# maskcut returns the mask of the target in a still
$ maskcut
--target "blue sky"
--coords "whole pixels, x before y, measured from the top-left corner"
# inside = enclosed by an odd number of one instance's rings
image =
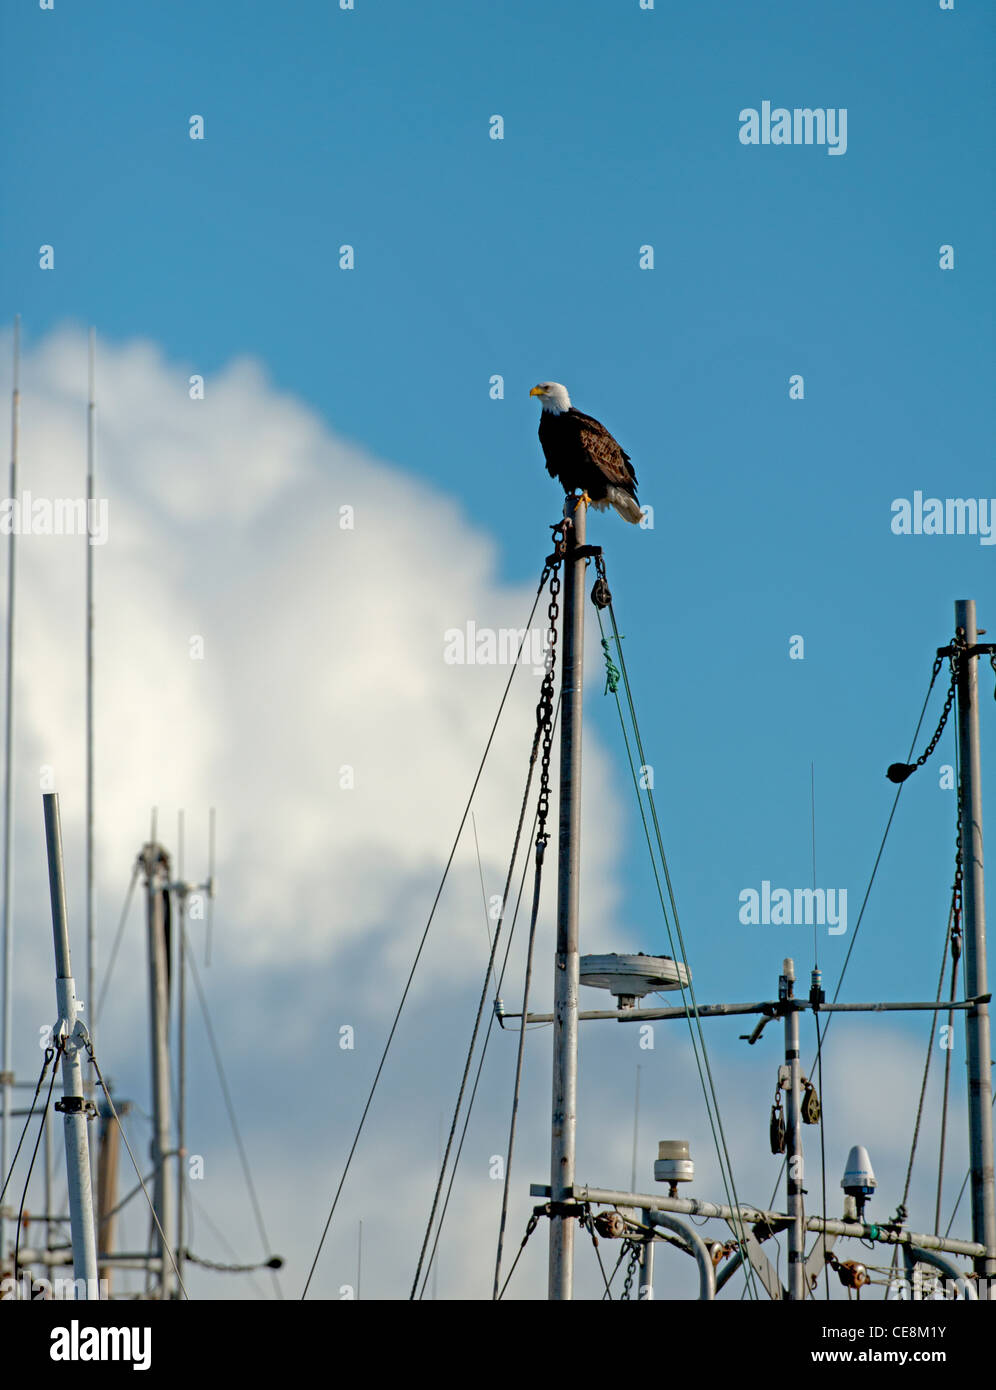
[[[738,893],[763,881],[802,887],[810,883],[810,763],[816,764],[817,884],[849,890],[851,929],[819,944],[829,983],[835,982],[893,797],[884,767],[906,754],[936,648],[951,637],[954,599],[974,596],[991,633],[995,549],[973,536],[895,536],[889,529],[894,498],[993,496],[992,6],[961,0],[947,13],[933,0],[843,0],[832,5],[693,3],[552,0],[548,3],[329,4],[58,3],[50,13],[26,3],[3,13],[0,94],[5,125],[2,291],[6,322],[20,311],[28,346],[62,325],[95,323],[102,342],[152,339],[180,374],[216,375],[241,355],[261,360],[275,389],[304,401],[340,436],[448,495],[495,546],[496,577],[508,585],[534,582],[560,502],[538,451],[536,380],[564,381],[576,405],[605,422],[631,455],[654,529],[626,528],[614,515],[592,517],[588,538],[604,545],[700,1000],[767,997],[788,951],[809,971],[813,937],[800,929],[740,925]],[[953,863],[954,795],[938,787],[937,766],[954,759],[950,733],[930,765],[906,787],[843,997],[933,996]],[[742,145],[739,112],[771,105],[847,109],[847,149]],[[667,949],[629,805],[622,921],[635,949]],[[985,795],[996,809],[990,671],[982,667]],[[611,708],[591,683],[587,714],[623,768]],[[889,1024],[920,1058],[925,1025]],[[40,245],[55,246],[55,271],[37,269]],[[339,270],[339,245],[355,248],[355,270]],[[187,138],[192,114],[204,116],[206,139]],[[789,399],[791,375],[804,376],[805,400]],[[805,660],[788,659],[793,635],[805,637]],[[926,717],[921,747],[939,714],[940,690]],[[954,269],[939,269],[940,246],[954,247]],[[489,398],[492,375],[504,377],[504,400]],[[650,244],[655,268],[639,269],[640,247]],[[488,138],[497,113],[505,138]]]

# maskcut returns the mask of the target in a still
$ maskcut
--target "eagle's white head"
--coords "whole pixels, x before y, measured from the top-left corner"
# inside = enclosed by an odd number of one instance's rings
[[[533,387],[529,395],[541,398],[542,409],[557,415],[567,411],[572,407],[567,390],[562,384],[553,382],[543,382]]]

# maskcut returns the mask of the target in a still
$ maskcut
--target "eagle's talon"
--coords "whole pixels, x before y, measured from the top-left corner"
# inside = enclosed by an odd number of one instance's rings
[[[575,513],[583,503],[586,507],[592,505],[592,499],[585,490],[577,500],[574,509]]]

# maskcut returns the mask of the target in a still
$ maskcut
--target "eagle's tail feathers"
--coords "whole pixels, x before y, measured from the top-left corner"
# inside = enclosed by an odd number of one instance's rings
[[[643,512],[635,498],[630,494],[622,489],[614,487],[609,487],[607,495],[608,500],[623,519],[632,524],[639,524],[643,517]]]

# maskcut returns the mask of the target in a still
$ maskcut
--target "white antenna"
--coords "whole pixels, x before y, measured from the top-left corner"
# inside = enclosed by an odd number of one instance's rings
[[[2,1063],[2,1121],[0,1125],[0,1173],[7,1175],[9,1164],[9,1135],[12,1076],[12,991],[13,927],[11,911],[12,891],[12,787],[14,622],[15,610],[15,554],[16,528],[12,527],[8,541],[8,565],[6,649],[5,778],[4,786],[3,931],[4,968],[3,975]],[[19,389],[20,355],[20,314],[15,319],[13,345],[13,381],[11,427],[10,498],[17,499],[20,394]],[[6,1253],[5,1221],[0,1215],[0,1262]]]

